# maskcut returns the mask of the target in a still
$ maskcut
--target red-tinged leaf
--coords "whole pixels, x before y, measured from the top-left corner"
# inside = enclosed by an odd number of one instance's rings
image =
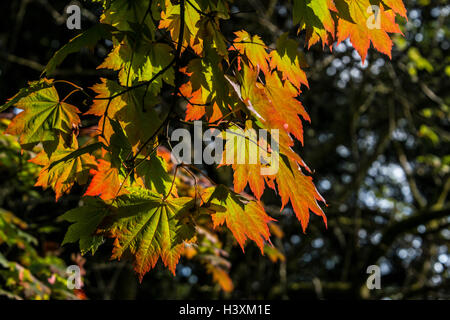
[[[247,184],[248,183],[254,195],[258,199],[260,199],[264,191],[265,187],[264,183],[264,178],[261,174],[261,169],[262,165],[258,164],[248,164],[246,165],[233,165],[234,169],[234,191],[238,193],[243,192]]]
[[[112,167],[110,162],[100,159],[98,162],[98,166],[97,170],[92,169],[90,173],[93,177],[91,182],[87,190],[84,195],[87,196],[98,196],[104,200],[108,200],[113,199],[119,195],[125,193],[125,188],[121,188],[122,180],[120,177],[118,168]]]
[[[192,121],[199,120],[205,116],[207,117],[209,122],[214,122],[222,118],[223,114],[216,102],[204,101],[209,98],[207,96],[205,100],[205,95],[203,94],[206,90],[201,88],[196,91],[192,92],[192,85],[190,81],[180,87],[180,92],[188,101],[186,109],[185,121]]]
[[[279,121],[278,126],[282,126],[286,131],[292,134],[303,144],[303,129],[302,122],[298,115],[301,115],[305,120],[310,122],[310,118],[300,101],[296,99],[298,92],[288,82],[282,83],[276,73],[272,73],[270,76],[266,76],[266,83],[265,90],[268,98],[272,103],[279,115],[280,123]]]
[[[185,26],[183,32],[183,42],[182,51],[184,51],[188,46],[192,48],[195,53],[200,56],[206,57],[208,54],[204,51],[205,47],[209,47],[214,48],[217,53],[224,57],[228,56],[224,35],[220,32],[219,23],[220,19],[229,19],[229,13],[228,5],[222,1],[213,1],[191,0],[184,4],[185,13],[184,14]],[[171,37],[174,42],[178,42],[178,38],[180,34],[180,4],[172,4],[174,1],[165,0],[165,9],[162,11],[159,26],[160,29],[167,29],[170,33]]]
[[[280,145],[292,146],[293,143],[286,133],[290,133],[303,143],[303,134],[302,123],[297,114],[301,114],[304,119],[310,121],[309,117],[302,105],[296,98],[299,91],[287,82],[282,83],[276,73],[266,74],[266,86],[257,81],[257,72],[244,65],[244,79],[241,87],[242,99],[250,110],[260,119],[267,129],[280,129]]]
[[[281,158],[279,164],[280,164],[278,172],[275,176],[277,184],[277,188],[282,200],[282,210],[289,201],[290,201],[295,214],[301,223],[304,233],[309,222],[310,210],[323,218],[325,225],[327,224],[327,219],[324,213],[316,201],[326,202],[324,200],[315,187],[310,176],[304,175],[296,162],[289,159],[285,159]]]
[[[179,223],[178,218],[185,210],[189,210],[193,205],[192,198],[174,198],[164,199],[159,195],[144,189],[130,189],[130,193],[117,198],[112,209],[113,214],[105,219],[104,223],[99,228],[99,232],[115,239],[112,259],[120,259],[127,253],[131,254],[134,265],[134,269],[139,275],[141,282],[145,273],[154,267],[160,257],[164,264],[174,275],[177,263],[184,248],[184,242],[190,240],[193,235],[192,227]]]
[[[292,152],[287,157],[284,153],[278,154],[272,151],[273,158],[278,157],[278,161],[273,163],[276,159],[262,161],[259,156],[257,164],[248,164],[248,155],[245,162],[231,164],[234,171],[234,190],[237,192],[242,192],[248,183],[254,195],[259,199],[265,190],[265,182],[272,189],[277,190],[282,200],[282,207],[286,206],[290,200],[294,211],[301,224],[304,232],[309,222],[309,210],[320,216],[322,216],[326,225],[326,217],[319,205],[318,201],[325,201],[318,192],[315,187],[310,176],[305,176],[299,167],[299,165],[305,166],[301,160],[297,162],[298,155]],[[233,147],[237,150],[239,150],[239,155],[258,152],[250,150],[244,142],[239,143],[235,143]],[[262,168],[267,167],[269,163],[271,166],[269,173],[262,172]],[[231,152],[226,146],[225,152]],[[239,136],[246,136],[242,132]],[[261,147],[257,149],[261,152]],[[274,185],[276,180],[277,187]],[[245,138],[240,139],[245,141]]]
[[[280,239],[284,237],[284,233],[280,226],[275,223],[270,223],[269,225],[269,229],[271,233],[271,235],[274,235],[275,237],[280,238]]]
[[[76,181],[80,185],[87,183],[89,176],[89,171],[96,167],[96,163],[94,158],[88,154],[84,154],[80,156],[69,159],[65,161],[60,161],[78,149],[78,144],[76,139],[74,136],[72,144],[69,148],[64,146],[64,142],[61,138],[57,148],[51,155],[49,159],[47,154],[43,151],[29,161],[45,167],[41,171],[35,186],[40,186],[46,190],[49,186],[56,192],[56,202],[64,193],[68,193]]]
[[[338,37],[337,39],[338,43],[348,38],[361,57],[364,63],[371,42],[375,49],[391,57],[392,41],[387,33],[402,33],[395,21],[395,13],[391,10],[386,10],[380,2],[378,7],[373,7],[373,4],[368,0],[352,0],[348,1],[342,0],[335,0],[336,6],[339,12],[339,19],[337,31]]]
[[[42,90],[32,91],[27,95],[22,97],[15,103],[15,107],[23,110],[12,120],[5,133],[19,136],[19,141],[22,146],[32,146],[40,142],[57,141],[60,133],[67,134],[71,134],[73,129],[77,127],[81,123],[77,113],[81,113],[76,107],[60,100],[58,93],[54,87],[44,87]]]
[[[251,133],[248,127],[244,130],[237,127],[233,127],[227,130],[225,137],[226,141],[222,164],[231,164],[234,171],[234,188],[235,192],[242,192],[248,183],[256,198],[260,199],[265,189],[265,182],[271,188],[278,191],[281,197],[283,207],[290,201],[297,217],[301,222],[303,230],[305,231],[309,221],[309,210],[323,217],[326,224],[326,217],[316,201],[324,201],[315,188],[311,177],[304,175],[298,166],[298,164],[305,166],[300,157],[288,148],[280,146],[281,154],[271,149],[266,142],[263,144],[256,139],[256,132]],[[254,155],[256,162],[250,161],[250,155]],[[274,185],[276,180],[278,188]],[[255,146],[252,151],[251,145]],[[262,169],[271,169],[264,171]]]
[[[90,108],[85,114],[88,115],[95,115],[100,117],[99,124],[97,130],[99,134],[103,132],[106,142],[110,142],[110,138],[114,133],[114,132],[109,120],[115,117],[116,113],[126,106],[126,102],[122,96],[116,97],[110,101],[107,99],[116,94],[120,93],[123,89],[117,82],[102,78],[100,79],[101,83],[95,85],[90,88],[97,93],[96,98]]]
[[[206,189],[204,198],[207,204],[213,204],[223,206],[226,210],[215,212],[212,216],[213,223],[215,228],[221,225],[226,224],[244,252],[244,244],[248,238],[255,242],[263,253],[264,240],[268,240],[270,236],[268,222],[275,220],[267,215],[261,203],[256,201],[249,201],[243,197],[229,190],[224,185]]]
[[[306,30],[306,42],[309,47],[320,40],[323,45],[328,45],[331,49],[337,32],[337,41],[339,43],[348,37],[364,62],[369,47],[371,42],[375,49],[389,56],[390,58],[392,43],[388,33],[401,33],[395,21],[395,15],[398,14],[406,18],[406,10],[403,4],[402,0],[377,0],[375,1],[363,0],[293,0],[293,24],[299,24],[299,30]],[[337,28],[334,26],[337,22]]]
[[[246,55],[251,64],[256,68],[257,67],[265,73],[269,73],[269,67],[268,60],[270,59],[268,54],[266,50],[266,46],[258,35],[251,36],[248,32],[243,30],[235,32],[236,37],[230,50],[236,50],[242,55]]]
[[[396,13],[407,19],[407,15],[406,13],[407,11],[404,5],[402,0],[383,0],[383,3],[390,8]]]

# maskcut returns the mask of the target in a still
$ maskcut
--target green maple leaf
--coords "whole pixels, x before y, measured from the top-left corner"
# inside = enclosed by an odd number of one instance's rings
[[[5,132],[6,133],[19,136],[19,142],[24,147],[30,147],[40,142],[57,141],[60,133],[71,134],[73,129],[80,125],[80,120],[78,116],[79,110],[74,106],[60,100],[59,96],[54,86],[35,91],[31,91],[28,95],[21,97],[14,105],[19,109],[24,110],[16,116],[12,121]]]
[[[160,194],[168,194],[172,184],[172,179],[167,171],[167,167],[165,163],[160,157],[156,155],[152,155],[148,160],[144,160],[136,169],[137,175],[143,178],[144,183],[147,188],[151,190],[155,190]]]
[[[101,23],[109,24],[121,31],[132,31],[135,24],[139,24],[143,23],[153,35],[155,27],[151,18],[151,12],[147,12],[150,0],[114,0],[104,4],[105,9],[100,19]],[[152,11],[156,12],[157,8],[157,1],[152,1]]]
[[[139,275],[141,282],[145,273],[154,267],[159,257],[174,275],[177,262],[184,247],[183,241],[192,239],[193,233],[193,227],[180,223],[179,219],[182,214],[193,207],[193,200],[187,197],[162,199],[161,195],[156,194],[144,189],[128,189],[129,193],[116,198],[113,209],[114,214],[108,217],[100,228],[101,233],[110,237],[115,238],[112,258],[120,259],[125,254],[131,254],[134,261],[134,269]]]
[[[158,43],[151,43],[149,40],[139,44],[136,44],[132,41],[125,39],[111,51],[102,64],[97,68],[105,68],[119,71],[119,81],[122,86],[131,86],[137,82],[148,81],[154,77],[171,63],[173,59],[172,48],[166,44]],[[150,92],[154,95],[158,94],[162,86],[162,80],[169,84],[174,85],[174,68],[170,68],[161,75],[153,80],[149,88]]]
[[[68,229],[63,241],[62,245],[69,243],[79,242],[80,251],[83,255],[90,251],[93,255],[103,242],[103,237],[99,235],[95,235],[96,228],[108,213],[108,207],[101,200],[94,198],[84,198],[84,205],[81,207],[73,209],[62,215],[59,219],[65,220],[73,223]]]
[[[30,82],[28,83],[28,87],[20,89],[20,90],[16,95],[9,99],[8,100],[4,105],[0,106],[0,112],[2,112],[11,107],[21,100],[21,99],[26,97],[37,91],[39,91],[43,89],[52,87],[53,85],[53,80],[48,80],[50,79],[43,78],[43,79],[36,81]]]

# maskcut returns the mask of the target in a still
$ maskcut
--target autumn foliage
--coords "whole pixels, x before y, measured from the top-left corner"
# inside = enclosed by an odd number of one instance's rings
[[[230,281],[215,232],[228,228],[243,251],[248,239],[254,241],[263,254],[268,252],[271,259],[281,258],[272,250],[270,239],[274,220],[265,210],[260,197],[270,189],[280,197],[282,207],[291,206],[304,232],[309,224],[310,211],[327,221],[322,208],[326,203],[314,186],[310,170],[293,148],[296,141],[303,143],[303,126],[311,119],[299,98],[308,85],[305,60],[295,40],[283,34],[274,45],[269,46],[258,36],[238,29],[230,39],[221,32],[221,21],[231,18],[229,0],[148,0],[134,1],[122,0],[104,1],[99,23],[76,37],[58,51],[45,68],[41,79],[30,83],[1,107],[1,112],[12,106],[20,110],[5,133],[18,136],[22,148],[37,153],[31,161],[43,167],[35,186],[54,189],[56,200],[71,191],[74,184],[86,186],[81,206],[66,213],[62,217],[72,223],[63,242],[79,242],[81,253],[94,252],[108,237],[113,239],[112,258],[131,257],[140,280],[160,259],[173,274],[181,255],[189,259],[202,258],[199,248],[216,256],[216,260],[204,259],[206,270],[226,290],[232,290],[233,285]],[[390,57],[392,48],[391,33],[402,33],[395,18],[407,16],[402,0],[292,0],[292,16],[300,37],[306,37],[307,48],[315,44],[332,49],[335,44],[348,39],[364,61],[370,46]],[[251,129],[279,130],[279,170],[270,176],[259,173],[268,164],[262,153],[254,164],[233,164],[234,187],[217,184],[201,169],[190,164],[174,163],[170,156],[169,128],[188,125],[200,119],[205,126],[244,134]],[[83,88],[67,80],[51,79],[52,73],[65,57],[87,46],[92,47],[104,38],[112,41],[112,49],[98,68],[115,71],[115,78],[101,78],[90,88]],[[97,124],[88,136],[79,133],[86,117],[96,117]],[[90,107],[71,105],[70,101],[73,94],[84,96]],[[64,86],[74,90],[64,97],[60,96],[57,89]],[[225,140],[225,154],[230,151]],[[272,153],[269,145],[266,155]]]

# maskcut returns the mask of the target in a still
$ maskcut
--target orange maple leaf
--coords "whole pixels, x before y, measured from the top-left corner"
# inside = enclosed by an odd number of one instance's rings
[[[242,55],[246,55],[250,62],[255,68],[259,68],[265,73],[269,73],[270,69],[269,68],[268,60],[270,59],[269,55],[266,50],[267,47],[258,35],[251,36],[248,32],[243,30],[235,32],[236,38],[229,50],[234,50],[238,51]]]
[[[379,6],[373,6],[369,0],[336,0],[336,6],[339,11],[339,18],[337,30],[338,37],[337,40],[338,44],[348,38],[361,57],[364,63],[370,43],[379,51],[387,55],[391,58],[392,41],[387,33],[401,33],[398,25],[395,21],[395,15],[394,11],[387,9],[379,2]]]
[[[87,190],[84,195],[87,196],[98,196],[104,200],[109,200],[114,198],[121,194],[125,193],[125,189],[120,187],[122,183],[119,174],[119,169],[112,167],[110,162],[100,159],[98,162],[98,170],[91,169],[90,173],[93,177],[91,182]]]
[[[203,197],[209,203],[222,206],[225,210],[217,210],[212,216],[213,223],[215,228],[225,223],[232,233],[244,252],[244,243],[248,238],[254,241],[260,249],[263,255],[264,240],[269,240],[270,234],[268,223],[276,220],[268,216],[260,202],[256,201],[251,201],[229,190],[224,186],[219,186],[206,189]]]
[[[305,232],[309,222],[310,210],[317,215],[322,217],[326,227],[327,225],[327,220],[326,216],[316,201],[321,201],[325,203],[325,201],[315,187],[311,177],[303,174],[299,166],[295,161],[288,159],[288,161],[281,160],[278,173],[274,177],[277,183],[277,188],[282,200],[282,210],[290,200],[293,209],[302,226],[303,232]]]
[[[40,186],[45,189],[50,187],[55,191],[56,197],[56,202],[64,193],[68,193],[76,182],[81,185],[87,183],[89,175],[89,170],[93,170],[96,166],[95,158],[88,154],[86,154],[63,161],[62,160],[73,152],[78,149],[78,143],[74,135],[71,147],[66,147],[61,137],[56,150],[51,154],[50,159],[43,149],[37,156],[29,161],[43,167],[39,175],[35,186]]]

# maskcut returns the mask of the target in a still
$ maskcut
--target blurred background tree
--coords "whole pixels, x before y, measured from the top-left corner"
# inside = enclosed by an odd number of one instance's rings
[[[328,229],[314,216],[305,235],[289,208],[279,212],[280,204],[270,192],[262,198],[270,214],[277,218],[278,224],[272,227],[274,249],[261,256],[257,247],[249,243],[244,254],[234,243],[230,235],[222,234],[224,249],[228,252],[234,291],[225,292],[195,259],[184,258],[178,266],[176,278],[159,267],[147,274],[141,285],[127,262],[108,262],[109,251],[101,248],[95,257],[78,258],[75,244],[59,248],[68,224],[56,218],[78,204],[81,189],[55,203],[53,193],[32,187],[37,171],[28,164],[11,137],[2,135],[0,139],[0,245],[0,295],[8,291],[9,297],[38,298],[73,298],[72,293],[63,293],[48,283],[53,274],[64,277],[57,269],[72,264],[81,264],[85,272],[84,291],[88,298],[107,299],[121,298],[184,299],[210,298],[289,299],[305,298],[368,299],[450,298],[450,206],[448,202],[450,187],[449,108],[450,104],[449,5],[445,0],[405,0],[409,21],[402,21],[404,37],[396,36],[392,59],[371,50],[364,65],[348,41],[335,46],[332,53],[317,46],[304,50],[309,67],[307,71],[310,88],[302,93],[301,98],[313,121],[305,127],[306,145],[299,148],[301,155],[314,171],[314,181],[327,202]],[[47,0],[2,1],[0,7],[4,14],[0,24],[0,100],[5,101],[29,81],[38,79],[45,65],[54,52],[79,32],[66,29],[65,1]],[[279,35],[287,31],[304,49],[303,34],[298,37],[292,23],[290,2],[271,0],[234,1],[231,20],[223,22],[223,31],[229,35],[234,31],[244,28],[251,33],[260,35],[267,44],[272,44]],[[88,49],[66,59],[54,76],[74,79],[85,87],[91,86],[100,72],[95,70],[112,44],[105,41],[94,49]],[[19,274],[11,275],[11,263],[34,270],[32,282],[53,288],[29,295]],[[27,225],[27,246],[21,247],[9,240],[3,221],[14,213],[19,230]],[[95,23],[101,10],[98,5],[82,1],[82,28],[86,29]],[[367,290],[367,266],[375,264],[381,267],[381,290]],[[28,254],[45,260],[50,273],[33,269]],[[223,182],[231,184],[231,174],[226,168],[210,173]],[[2,130],[13,114],[2,112]],[[27,254],[18,254],[12,248],[19,248]]]

